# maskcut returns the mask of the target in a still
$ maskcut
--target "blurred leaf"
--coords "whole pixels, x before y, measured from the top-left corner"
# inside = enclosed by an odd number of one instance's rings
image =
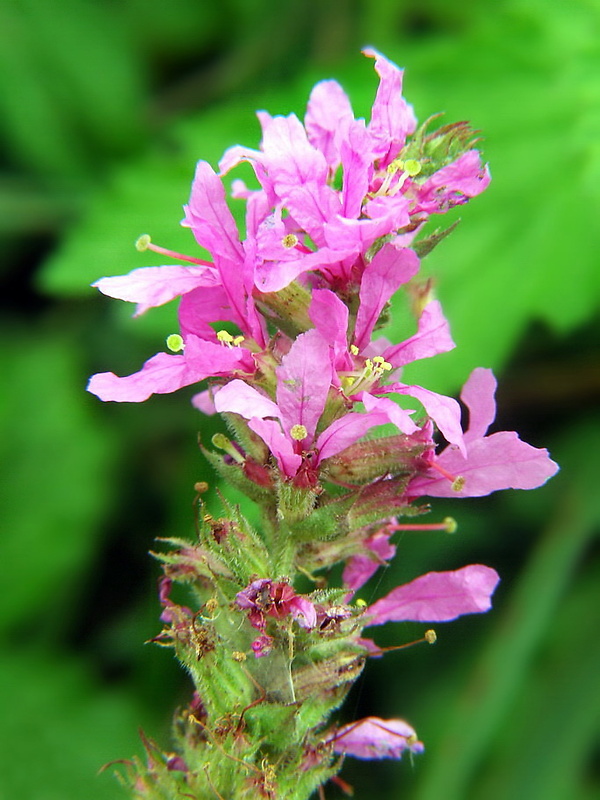
[[[137,732],[140,724],[147,724],[149,717],[121,691],[100,688],[82,663],[57,658],[39,651],[24,650],[19,654],[5,654],[0,665],[0,739],[4,745],[0,749],[0,800],[83,800],[112,800],[125,795],[111,770],[98,774],[101,767],[112,760],[130,756],[141,751]]]
[[[3,381],[12,391],[3,393],[0,402],[0,418],[3,434],[0,444],[1,484],[3,497],[3,530],[0,539],[0,562],[3,568],[3,594],[1,626],[11,627],[34,612],[40,613],[64,597],[78,572],[94,553],[110,491],[109,477],[115,450],[115,431],[103,430],[94,417],[92,399],[85,395],[85,376],[81,369],[68,331],[58,325],[27,329],[14,326],[2,332],[3,351],[0,356]]]

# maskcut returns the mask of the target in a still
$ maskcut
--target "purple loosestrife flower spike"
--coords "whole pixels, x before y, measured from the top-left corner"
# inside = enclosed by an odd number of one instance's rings
[[[204,414],[222,413],[231,433],[216,433],[202,451],[223,480],[260,508],[248,521],[245,503],[231,504],[219,493],[222,511],[209,513],[202,500],[208,484],[195,483],[195,540],[166,538],[159,589],[161,629],[151,641],[172,648],[192,680],[189,706],[177,713],[173,729],[175,753],[143,738],[147,759],[123,762],[135,798],[253,798],[305,800],[330,779],[349,789],[337,776],[345,755],[363,759],[400,758],[404,752],[421,753],[425,748],[408,722],[371,716],[336,728],[330,721],[369,658],[385,654],[363,631],[391,622],[445,622],[489,610],[499,576],[492,568],[476,563],[451,571],[427,572],[368,605],[352,596],[397,554],[396,531],[419,531],[420,536],[455,530],[454,519],[425,524],[414,519],[430,509],[415,501],[424,496],[468,497],[508,488],[534,488],[558,470],[546,451],[523,443],[514,432],[486,433],[495,416],[495,380],[490,370],[475,369],[460,395],[469,412],[469,427],[462,431],[460,403],[421,385],[402,383],[402,367],[450,351],[455,345],[441,306],[420,276],[421,259],[444,235],[422,233],[428,220],[470,200],[487,188],[490,178],[466,122],[418,130],[414,111],[402,95],[403,70],[371,48],[365,50],[379,80],[368,122],[355,118],[349,98],[337,81],[323,80],[310,93],[305,118],[258,113],[263,138],[257,149],[237,145],[224,152],[217,173],[207,161],[198,160],[182,223],[211,260],[166,250],[142,236],[137,245],[186,263],[136,269],[124,276],[100,278],[94,285],[106,295],[135,304],[135,316],[177,299],[179,331],[167,336],[166,347],[131,375],[95,374],[87,389],[105,401],[135,402],[197,384],[191,403]],[[408,339],[391,342],[380,334],[397,292],[412,300]],[[233,179],[231,196],[246,203],[243,235],[229,209],[223,177],[244,161],[255,171],[258,189]],[[393,645],[393,650],[436,640],[431,629],[415,641]]]

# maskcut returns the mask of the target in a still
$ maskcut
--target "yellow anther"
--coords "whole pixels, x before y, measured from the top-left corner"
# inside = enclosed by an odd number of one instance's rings
[[[380,366],[380,369],[384,371],[389,371],[393,369],[393,365],[386,361],[383,361]]]
[[[367,373],[369,373],[373,370],[374,364],[373,366],[373,362],[371,359],[367,358],[365,361],[365,369]]]
[[[183,350],[185,346],[184,341],[181,335],[177,334],[172,334],[167,337],[166,342],[167,348],[173,352],[179,352]]]
[[[456,492],[460,492],[463,488],[465,484],[465,477],[463,476],[459,476],[453,481],[452,486],[452,490]]]
[[[362,598],[358,598],[355,602],[355,606],[358,608],[364,608],[368,605],[366,601]]]
[[[342,376],[341,380],[341,384],[344,391],[345,391],[351,387],[355,381],[354,377],[350,376]]]
[[[234,337],[231,343],[235,346],[239,346],[245,339],[246,338],[242,335],[237,335],[239,336]]]
[[[293,439],[297,441],[301,441],[307,438],[308,432],[305,426],[300,424],[295,424],[290,431],[290,435]]]
[[[446,531],[452,534],[456,532],[458,526],[456,520],[451,517],[445,517],[443,521],[446,527]]]
[[[352,355],[357,356],[359,353],[359,349],[356,345],[352,344],[349,349]]]
[[[389,175],[393,175],[400,169],[404,168],[403,162],[399,159],[395,159],[387,166],[386,171]]]
[[[407,159],[403,165],[403,170],[411,177],[418,175],[422,171],[422,167],[420,162],[414,159]]]
[[[384,363],[384,358],[381,356],[374,356],[372,360],[374,364],[380,365]]]
[[[298,244],[298,237],[294,234],[290,233],[285,235],[282,239],[282,244],[286,249],[290,249],[294,247]]]
[[[147,234],[143,234],[136,240],[135,245],[136,249],[141,252],[147,250],[151,242],[151,237]]]
[[[235,661],[240,663],[246,661],[247,657],[245,653],[240,651],[233,651],[232,653],[232,657]]]
[[[418,739],[417,735],[415,734],[409,735],[411,736],[406,737],[406,742],[408,746],[411,746],[417,743]]]
[[[216,334],[218,341],[229,344],[233,342],[234,338],[228,331],[224,330],[219,330]]]
[[[424,635],[424,639],[430,644],[436,643],[437,637],[435,630],[431,629],[430,629],[426,631]]]

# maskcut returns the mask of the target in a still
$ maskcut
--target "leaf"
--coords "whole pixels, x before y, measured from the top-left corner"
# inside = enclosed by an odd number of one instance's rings
[[[0,561],[3,566],[3,598],[0,628],[11,628],[34,613],[39,614],[66,597],[78,571],[89,562],[95,551],[109,492],[109,479],[115,451],[115,434],[100,428],[92,410],[93,400],[84,394],[86,375],[78,363],[67,330],[61,331],[54,328],[4,329],[2,333],[3,350],[0,354],[0,367],[5,385],[11,388],[0,400],[0,418],[4,432],[0,444],[0,481],[3,493],[3,532],[0,538]]]

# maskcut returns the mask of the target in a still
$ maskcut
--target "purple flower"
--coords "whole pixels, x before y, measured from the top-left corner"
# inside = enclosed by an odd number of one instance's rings
[[[408,245],[431,213],[441,213],[482,191],[489,181],[489,173],[481,165],[478,151],[471,150],[424,178],[420,177],[422,164],[412,156],[401,157],[408,138],[417,128],[413,112],[402,96],[402,69],[370,48],[363,53],[374,60],[380,80],[369,123],[354,118],[350,102],[339,84],[331,80],[317,84],[309,97],[304,127],[297,116],[273,117],[263,111],[258,114],[263,136],[259,150],[236,146],[229,149],[219,164],[222,175],[243,161],[251,162],[261,187],[255,194],[241,189],[243,197],[254,197],[252,227],[256,242],[255,284],[261,291],[272,292],[309,273],[318,273],[318,284],[341,290],[359,283],[366,264],[364,253],[383,236],[397,236],[396,244]],[[339,191],[333,184],[337,168],[342,165],[342,184]]]
[[[455,571],[439,572],[431,572],[421,576],[409,583],[396,588],[368,608],[365,614],[370,618],[367,626],[379,625],[392,621],[445,622],[466,614],[487,612],[491,607],[491,597],[499,581],[499,577],[496,571],[484,565],[474,564]]]
[[[409,750],[413,753],[420,753],[424,751],[423,743],[419,741],[415,730],[405,721],[398,719],[386,720],[371,716],[341,727],[326,740],[332,742],[336,753],[362,759],[400,758],[405,750]]]
[[[248,587],[236,595],[236,603],[240,608],[248,610],[248,616],[252,626],[262,631],[266,626],[268,617],[282,619],[289,615],[298,622],[301,627],[309,629],[314,628],[317,623],[317,615],[315,607],[311,601],[301,595],[296,594],[291,586],[283,581],[275,582],[268,579],[259,579],[250,583]],[[260,655],[266,655],[261,651]]]
[[[231,412],[239,414],[249,421],[249,427],[263,439],[276,459],[283,474],[290,478],[296,476],[303,465],[316,476],[316,470],[322,461],[339,453],[361,438],[372,427],[390,422],[407,427],[406,419],[410,424],[410,433],[417,429],[405,412],[390,401],[374,401],[374,408],[367,408],[366,413],[350,412],[335,420],[317,436],[317,426],[325,407],[333,379],[330,347],[317,329],[312,329],[297,338],[277,370],[276,402],[267,397],[241,380],[233,380],[215,393],[215,406],[218,412]]]
[[[530,489],[538,487],[559,470],[557,464],[551,460],[546,449],[538,449],[522,441],[514,431],[505,431],[486,435],[487,429],[496,417],[495,393],[496,381],[491,370],[477,367],[471,374],[461,393],[461,398],[469,411],[469,426],[464,435],[465,453],[452,446],[448,447],[438,456],[432,456],[431,468],[412,480],[407,491],[410,496],[472,497],[485,495],[498,490],[511,488]],[[461,478],[458,482],[452,478]]]

